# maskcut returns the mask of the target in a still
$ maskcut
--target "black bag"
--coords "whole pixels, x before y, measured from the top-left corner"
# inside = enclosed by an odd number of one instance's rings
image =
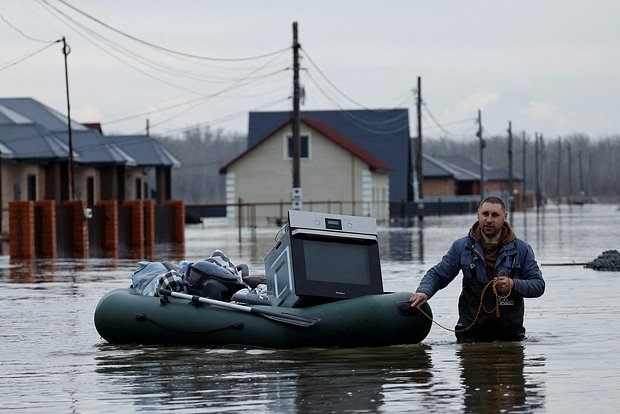
[[[237,270],[223,253],[216,251],[211,257],[203,261],[197,262],[189,265],[186,276],[188,283],[188,293],[218,300],[229,301],[233,294],[246,286],[243,281]]]

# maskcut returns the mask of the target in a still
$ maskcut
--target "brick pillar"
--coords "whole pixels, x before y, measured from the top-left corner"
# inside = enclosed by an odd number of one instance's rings
[[[27,258],[35,256],[35,236],[34,231],[35,227],[34,220],[34,205],[32,201],[11,201],[9,204],[9,224],[10,244],[9,248],[11,257],[20,258]]]
[[[39,242],[38,253],[44,256],[49,256],[54,257],[57,255],[56,212],[56,205],[54,200],[39,200],[34,201],[35,215],[39,217],[36,221],[36,232],[38,232],[37,239]]]
[[[142,249],[144,246],[145,231],[144,233],[144,209],[142,200],[124,200],[122,204],[130,209],[130,223],[126,223],[130,229],[130,247]]]
[[[96,205],[103,208],[105,220],[103,226],[103,248],[107,251],[118,251],[119,247],[119,218],[117,201],[113,200],[106,200],[104,201],[98,201]]]
[[[169,200],[164,204],[174,206],[173,219],[173,224],[174,228],[173,233],[173,242],[184,243],[185,239],[185,215],[184,200]]]
[[[87,221],[84,217],[83,206],[81,200],[67,200],[62,203],[70,210],[70,223],[68,223],[72,228],[72,234],[73,254],[77,257],[87,257],[89,252],[88,231]]]
[[[154,200],[149,199],[143,200],[144,218],[144,226],[145,248],[147,257],[153,256],[155,241],[155,205]]]

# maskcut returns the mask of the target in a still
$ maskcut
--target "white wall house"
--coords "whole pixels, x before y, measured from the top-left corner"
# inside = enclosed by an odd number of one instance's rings
[[[300,176],[303,200],[302,210],[375,217],[379,223],[389,221],[389,171],[391,167],[341,134],[315,119],[302,117],[300,128],[301,145]],[[286,220],[286,213],[291,208],[292,168],[291,146],[292,138],[291,123],[287,122],[260,140],[220,169],[220,173],[226,174],[227,217],[232,221],[238,220],[240,213],[245,223],[254,223],[259,226],[274,225]],[[248,207],[237,208],[239,201]]]

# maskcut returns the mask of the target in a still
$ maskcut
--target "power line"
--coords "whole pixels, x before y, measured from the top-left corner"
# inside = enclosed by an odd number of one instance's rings
[[[308,60],[312,65],[318,72],[329,84],[333,88],[344,97],[351,102],[356,105],[365,109],[369,109],[364,105],[358,102],[345,93],[336,85],[332,82],[318,66],[310,56],[305,49],[301,48],[305,55]]]
[[[359,128],[367,132],[377,135],[389,135],[406,130],[408,129],[408,125],[405,121],[400,125],[390,130],[382,129],[374,129],[370,126],[378,126],[386,124],[386,120],[377,121],[375,122],[352,115],[351,111],[346,110],[330,96],[326,93],[313,77],[307,74],[308,77],[324,96],[342,111],[342,115],[348,119]],[[399,120],[408,116],[404,112],[387,121],[391,123],[395,123]],[[385,111],[387,110],[368,110],[376,112]]]
[[[235,58],[220,58],[197,55],[178,51],[152,43],[136,37],[112,26],[77,8],[64,0],[57,0],[61,3],[78,13],[99,24],[116,33],[142,44],[167,53],[175,55],[182,56],[194,59],[216,61],[243,61],[263,59],[280,53],[284,50],[290,49],[290,47],[285,48],[263,54],[254,56]],[[40,0],[48,4],[49,4],[47,0]]]
[[[0,19],[4,21],[7,25],[17,32],[25,38],[32,41],[42,43],[54,43],[58,41],[56,40],[50,41],[38,39],[30,36],[28,35],[16,26],[14,25],[10,22],[1,14],[0,15]]]
[[[0,71],[4,70],[8,68],[16,65],[40,53],[53,45],[58,42],[52,42],[48,44],[21,57],[13,59],[13,60],[6,63],[2,66],[0,67]]]
[[[255,111],[263,109],[288,101],[293,97],[290,96],[276,100],[274,100],[246,110],[237,112],[225,115],[207,122],[201,123],[188,127],[184,127],[166,130],[168,134],[176,132],[183,131],[193,128],[207,127],[211,126],[215,124],[221,123],[244,116],[248,115],[248,112]]]

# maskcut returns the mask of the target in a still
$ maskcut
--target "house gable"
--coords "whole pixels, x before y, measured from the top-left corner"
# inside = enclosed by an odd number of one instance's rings
[[[304,111],[300,112],[302,117],[314,119],[347,138],[358,146],[390,166],[390,199],[394,201],[406,200],[408,195],[408,189],[410,185],[408,175],[411,164],[409,126],[409,116],[407,108],[399,109],[373,110]],[[268,134],[290,120],[290,112],[286,111],[278,112],[251,112],[249,118],[248,148],[250,148]]]
[[[345,137],[316,120],[303,118],[300,127],[300,135],[308,137],[310,157],[300,159],[300,172],[304,203],[310,202],[314,209],[332,202],[337,203],[347,203],[345,207],[349,213],[372,214],[387,220],[387,208],[389,179],[387,171],[391,167],[367,152]],[[227,201],[240,200],[244,203],[284,203],[288,206],[291,200],[292,178],[292,163],[287,150],[291,131],[288,127],[291,122],[286,122],[220,169],[220,173],[227,173]]]

